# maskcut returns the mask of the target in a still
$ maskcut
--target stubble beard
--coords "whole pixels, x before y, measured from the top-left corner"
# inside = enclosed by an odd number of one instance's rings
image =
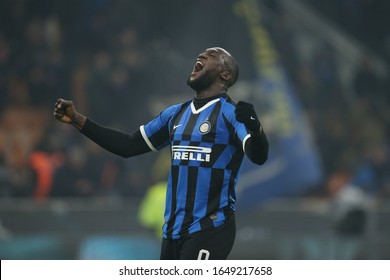
[[[198,77],[192,80],[191,79],[191,75],[187,80],[187,85],[197,92],[201,91],[206,89],[212,85],[215,79],[216,78],[212,76],[214,75],[210,75],[209,71],[207,71],[203,73]]]

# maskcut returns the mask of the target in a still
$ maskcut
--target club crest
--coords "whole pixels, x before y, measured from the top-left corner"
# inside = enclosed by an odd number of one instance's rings
[[[208,121],[204,121],[206,122],[201,123],[199,127],[199,132],[202,134],[207,134],[211,129],[211,125]]]

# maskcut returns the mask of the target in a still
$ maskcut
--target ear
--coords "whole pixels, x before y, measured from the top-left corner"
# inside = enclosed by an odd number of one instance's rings
[[[222,71],[220,75],[221,79],[225,81],[229,81],[232,77],[232,75],[229,71],[225,70],[223,71]]]

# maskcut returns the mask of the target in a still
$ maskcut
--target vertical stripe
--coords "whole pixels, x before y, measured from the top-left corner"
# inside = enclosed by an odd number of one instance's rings
[[[182,160],[180,161],[180,165],[185,166],[186,166],[190,165],[191,161],[187,159],[188,160]],[[199,146],[199,142],[195,142],[195,141],[194,142],[190,142],[189,141],[188,146]]]
[[[235,168],[233,168],[229,179],[228,193],[228,197],[229,205],[231,205],[233,208],[235,203],[236,197],[235,190],[235,186],[237,178],[242,159],[241,160],[241,161],[238,161]],[[234,156],[233,157],[234,159]]]
[[[176,196],[178,184],[178,182],[179,166],[172,166],[171,169],[171,199],[170,212],[170,216],[167,222],[167,226],[166,230],[167,238],[170,239],[172,238],[173,227],[175,223],[176,218],[175,214],[176,210]]]
[[[201,228],[204,229],[209,228],[213,226],[213,222],[211,218],[210,219],[210,215],[217,211],[219,208],[220,201],[220,197],[223,185],[224,179],[224,170],[222,169],[212,169],[210,180],[210,185],[208,195],[208,201],[207,205],[206,218],[201,220]]]
[[[183,132],[182,139],[180,140],[185,141],[191,141],[193,131],[198,119],[200,115],[201,114],[195,114],[197,115],[191,114],[190,113],[189,119],[188,119]]]
[[[224,114],[222,114],[225,124],[229,132],[229,144],[241,145],[241,142],[236,135],[234,126],[232,125]]]
[[[172,166],[169,184],[169,197],[167,197],[167,208],[165,216],[166,222],[164,226],[164,238],[175,239],[186,236],[202,229],[206,229],[221,225],[234,210],[235,196],[235,186],[239,170],[244,154],[241,141],[234,126],[234,109],[230,99],[221,98],[220,101],[207,108],[203,107],[194,114],[191,110],[190,103],[185,103],[170,120],[168,126],[170,142],[171,146],[183,146],[184,150],[177,150],[182,153],[173,154],[177,159],[172,159]],[[207,120],[211,125],[209,133],[204,134],[200,133],[199,126]],[[213,149],[206,162],[206,155],[196,150],[197,149]],[[187,151],[185,150],[188,146],[192,147]],[[183,157],[188,159],[181,161]]]
[[[193,215],[197,186],[198,176],[198,172],[199,168],[197,167],[189,166],[188,169],[187,186],[188,186],[187,190],[186,199],[185,210],[185,214],[182,226],[182,231],[181,229],[180,234],[183,236],[188,235],[188,229],[189,227],[192,223],[194,219]]]
[[[229,204],[229,199],[228,195],[229,191],[229,182],[230,176],[232,172],[229,170],[224,170],[224,175],[223,186],[220,193],[220,199],[218,208],[221,209]]]
[[[179,109],[178,113],[174,116],[173,117],[171,123],[171,127],[169,127],[170,131],[170,141],[171,141],[175,138],[173,138],[175,131],[175,125],[178,125],[185,121],[183,120],[182,120],[184,113],[189,106],[190,103],[188,102],[186,103],[184,103],[182,107]]]
[[[236,149],[235,153],[234,153],[229,162],[226,166],[226,169],[230,170],[234,170],[239,169],[240,166],[242,162],[244,156],[244,152],[240,149]]]
[[[221,108],[221,102],[218,102],[214,107],[212,111],[207,119],[210,124],[211,124],[211,131],[206,134],[202,136],[202,142],[209,142],[214,143],[215,141],[217,128],[218,122],[217,123],[218,118]]]
[[[212,168],[200,168],[201,171],[199,172],[198,177],[197,189],[196,198],[196,202],[194,208],[193,215],[198,219],[202,219],[206,216],[208,219],[207,212],[207,204],[209,197],[209,193],[210,181],[209,181],[211,177]],[[201,229],[200,224],[197,224],[196,227],[191,227],[191,230],[199,230]]]
[[[225,144],[216,144],[212,146],[212,151],[209,162],[203,161],[205,162],[201,162],[200,166],[203,167],[214,167],[217,161],[224,150],[225,150],[226,146]]]

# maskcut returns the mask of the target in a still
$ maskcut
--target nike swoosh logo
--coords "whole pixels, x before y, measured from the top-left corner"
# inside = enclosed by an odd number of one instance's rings
[[[252,115],[250,118],[251,120],[255,120],[255,119]]]
[[[173,131],[174,130],[178,127],[182,126],[182,124],[177,124],[179,125],[174,125],[173,127]]]

